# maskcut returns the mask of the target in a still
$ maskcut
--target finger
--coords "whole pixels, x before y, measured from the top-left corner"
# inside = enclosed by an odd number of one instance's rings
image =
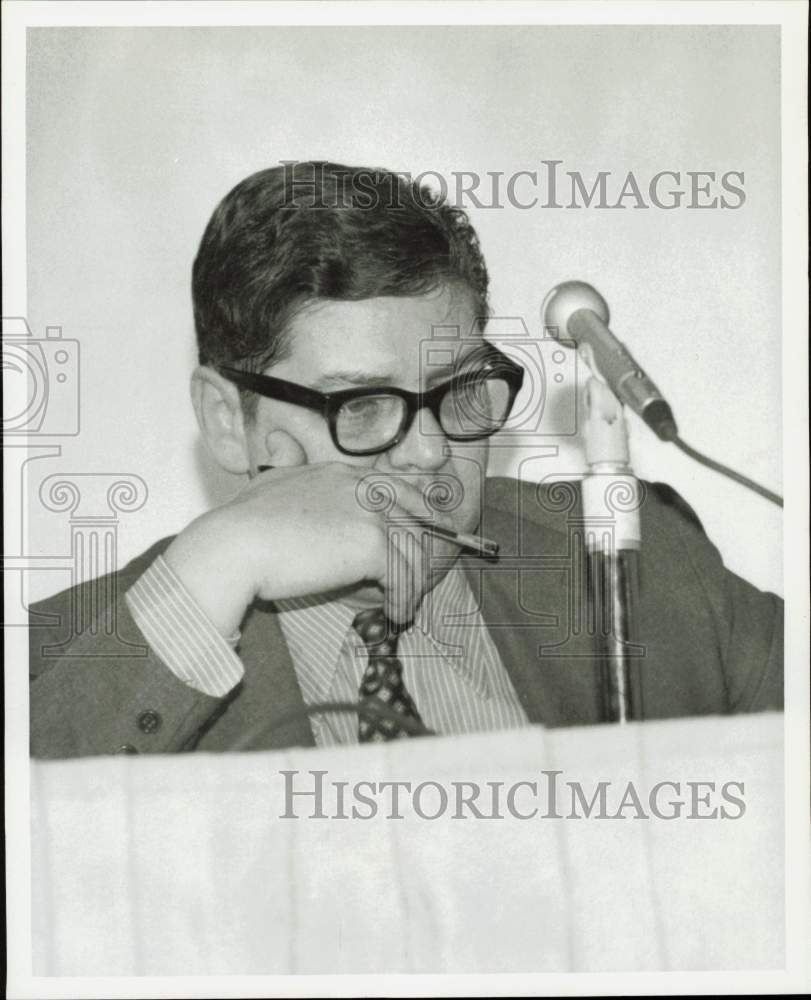
[[[431,568],[437,563],[437,559],[442,560],[448,553],[441,551],[442,543],[422,523],[416,523],[410,524],[401,522],[399,526],[401,536],[411,538],[407,550],[412,579],[412,589],[415,596],[415,612],[422,599],[432,586]],[[453,555],[457,555],[454,548]]]
[[[376,472],[372,475],[367,472],[361,479],[361,488],[364,495],[370,494],[374,486],[379,485],[382,497],[390,497],[393,504],[402,508],[416,519],[425,522],[435,523],[452,528],[453,523],[446,511],[448,507],[456,508],[463,497],[463,486],[456,476],[445,474],[441,477],[425,477],[416,482],[394,475],[383,474]],[[388,515],[393,516],[395,510],[391,509]]]
[[[387,562],[385,578],[382,584],[384,591],[384,608],[389,619],[398,624],[410,622],[414,617],[422,595],[415,569],[416,541],[413,535],[399,525],[391,530],[387,550]]]
[[[414,572],[411,564],[413,557],[413,538],[405,526],[406,514],[400,508],[393,520],[385,519],[384,529],[386,533],[386,559],[385,578],[382,582],[386,596],[387,607],[393,614],[393,619],[399,622],[404,620],[413,603]]]
[[[429,565],[433,548],[433,538],[425,528],[413,521],[410,514],[402,508],[397,507],[389,513],[386,522],[388,549],[388,576],[384,588],[387,592],[387,599],[397,622],[402,622],[413,618],[425,593],[430,586],[426,569]]]
[[[409,580],[411,574],[408,565],[407,550],[395,536],[386,536],[386,550],[382,564],[371,577],[379,584],[383,592],[383,604],[385,613],[389,619],[399,624],[405,620],[405,614],[408,609],[407,602],[403,599],[406,588],[410,587]]]

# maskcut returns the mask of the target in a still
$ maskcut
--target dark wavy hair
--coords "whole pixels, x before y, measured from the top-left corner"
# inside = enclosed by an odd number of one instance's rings
[[[259,372],[287,355],[290,345],[285,333],[293,315],[315,300],[355,301],[374,297],[420,295],[445,285],[461,285],[469,291],[482,330],[488,315],[488,277],[477,236],[465,212],[405,175],[375,168],[353,167],[321,161],[289,162],[248,176],[227,194],[215,210],[205,230],[193,267],[192,296],[200,364],[213,366],[228,364]],[[253,413],[255,398],[248,392],[242,397],[247,413]]]

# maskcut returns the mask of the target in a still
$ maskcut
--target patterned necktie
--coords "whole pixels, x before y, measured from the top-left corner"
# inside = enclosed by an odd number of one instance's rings
[[[354,619],[353,626],[365,644],[370,658],[360,684],[359,697],[362,702],[381,702],[397,713],[421,723],[420,715],[403,681],[403,666],[395,654],[399,634],[391,632],[382,607],[361,612]],[[382,742],[409,735],[407,731],[399,727],[394,719],[370,715],[359,715],[358,732],[359,742]]]

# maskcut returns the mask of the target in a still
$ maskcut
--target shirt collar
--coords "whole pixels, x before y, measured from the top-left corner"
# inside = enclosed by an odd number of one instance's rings
[[[328,699],[343,646],[349,634],[357,611],[337,601],[326,601],[322,595],[305,596],[274,601],[284,635],[291,650],[295,669],[305,701],[311,704]],[[427,638],[449,666],[481,697],[489,697],[491,692],[485,657],[479,654],[480,630],[485,627],[478,613],[478,606],[462,567],[456,566],[424,597],[413,623],[413,631]],[[401,644],[413,641],[406,633],[400,640]]]

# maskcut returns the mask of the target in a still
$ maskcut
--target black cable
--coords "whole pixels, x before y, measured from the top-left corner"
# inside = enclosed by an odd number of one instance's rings
[[[783,498],[777,494],[761,486],[752,480],[738,473],[726,466],[702,454],[687,444],[680,437],[676,436],[670,439],[680,450],[699,463],[721,474],[746,487],[782,508],[783,504]]]

